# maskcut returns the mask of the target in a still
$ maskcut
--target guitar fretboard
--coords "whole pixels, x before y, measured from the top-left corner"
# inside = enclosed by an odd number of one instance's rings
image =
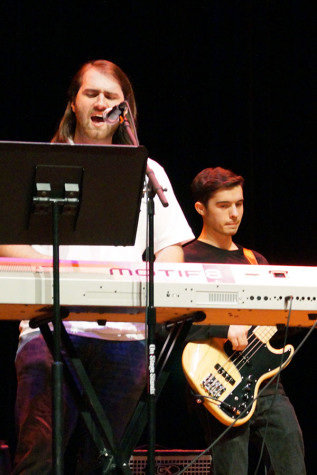
[[[259,326],[255,328],[253,332],[256,337],[263,343],[267,343],[271,338],[277,331],[277,327],[275,326]]]

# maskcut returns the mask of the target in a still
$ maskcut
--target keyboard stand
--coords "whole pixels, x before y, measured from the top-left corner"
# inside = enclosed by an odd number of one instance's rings
[[[64,378],[71,391],[79,411],[96,446],[98,451],[103,474],[109,474],[114,473],[122,475],[132,474],[129,464],[130,457],[145,428],[148,421],[147,402],[147,394],[146,387],[129,422],[122,438],[117,445],[114,440],[112,428],[81,361],[62,322],[61,329],[62,360],[64,371]],[[158,398],[170,374],[173,362],[181,356],[185,340],[193,321],[200,321],[205,318],[204,312],[194,312],[184,315],[179,319],[166,325],[168,331],[167,337],[157,360],[156,371],[156,398]],[[53,335],[49,327],[48,323],[52,321],[52,316],[49,312],[47,315],[32,319],[29,324],[34,328],[39,327],[49,349],[53,354],[54,346]]]

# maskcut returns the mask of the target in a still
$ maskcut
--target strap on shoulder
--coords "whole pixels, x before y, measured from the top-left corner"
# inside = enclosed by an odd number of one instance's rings
[[[254,265],[258,265],[258,263],[256,258],[252,250],[245,248],[243,248],[243,252],[245,257],[250,263],[250,264]]]

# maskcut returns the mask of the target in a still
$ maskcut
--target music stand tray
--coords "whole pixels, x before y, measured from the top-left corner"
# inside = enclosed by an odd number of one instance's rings
[[[0,244],[52,244],[52,221],[50,212],[45,212],[46,205],[44,200],[35,211],[33,197],[45,192],[39,185],[51,184],[51,195],[64,198],[66,193],[70,196],[69,205],[65,205],[65,211],[59,220],[59,243],[65,245],[133,245],[135,240],[147,161],[147,151],[144,146],[98,145],[79,145],[21,142],[0,142]],[[72,207],[71,196],[77,195],[80,206]],[[77,191],[71,186],[65,191],[65,185],[78,185]]]

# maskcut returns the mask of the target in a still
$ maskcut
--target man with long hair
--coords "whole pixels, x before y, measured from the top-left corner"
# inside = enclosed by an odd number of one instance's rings
[[[135,323],[109,322],[103,327],[96,322],[85,322],[67,321],[65,327],[111,423],[116,441],[120,440],[145,385],[146,364],[145,353],[145,324]],[[18,437],[13,473],[43,475],[52,473],[52,419],[51,372],[52,358],[40,332],[29,327],[25,320],[22,324],[16,360],[17,384],[16,414]],[[136,118],[136,106],[132,86],[126,74],[114,63],[104,60],[96,60],[83,65],[71,82],[67,107],[58,129],[52,141],[60,143],[105,145],[129,143],[124,127],[118,120],[112,123],[102,120],[105,111],[126,102],[135,124]],[[170,182],[163,168],[155,161],[148,159],[149,164],[162,188],[167,190],[165,194],[170,206],[164,208],[155,195],[155,212],[154,250],[156,261],[183,261],[182,244],[192,239],[193,235],[173,192]],[[61,259],[68,260],[104,262],[119,261],[141,261],[146,247],[146,197],[142,199],[135,246],[60,246],[59,254]],[[71,438],[75,437],[78,449],[75,453],[75,473],[99,473],[98,460],[99,455],[90,437],[86,435],[75,404],[68,388],[64,384],[63,391],[64,413],[64,432],[63,437],[65,453]],[[19,245],[0,246],[0,255],[27,258],[52,258],[52,246],[35,245]]]

